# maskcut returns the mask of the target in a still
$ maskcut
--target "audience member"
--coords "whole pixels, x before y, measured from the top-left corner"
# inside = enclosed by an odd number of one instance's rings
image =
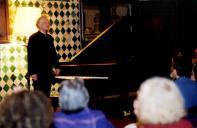
[[[186,112],[184,106],[184,100],[179,90],[174,82],[166,78],[160,77],[154,77],[146,80],[142,83],[139,89],[137,98],[134,102],[134,112],[136,116],[138,121],[137,125],[131,124],[126,126],[125,128],[176,128],[192,128],[191,124],[188,120],[184,118],[186,114]]]
[[[51,124],[52,120],[52,113],[53,111],[51,103],[47,96],[41,92],[39,91],[30,92],[26,90],[20,90],[22,91],[18,91],[6,97],[5,98],[1,103],[0,106],[0,128],[49,128]]]
[[[89,94],[86,88],[82,79],[76,78],[75,79],[61,82],[59,90],[59,102],[60,110],[59,112],[55,112],[53,121],[54,127],[59,128],[114,128],[114,127],[111,122],[107,119],[103,112],[99,110],[94,110],[88,107],[89,99]]]
[[[192,58],[187,56],[183,54],[178,54],[173,57],[172,66],[172,71],[171,75],[175,80],[175,81],[183,96],[185,101],[185,107],[187,111],[187,117],[192,123],[195,128],[197,125],[197,110],[196,112],[197,106],[197,86],[197,82],[193,81],[195,80],[194,72],[195,68],[194,66],[192,70]]]
[[[197,106],[197,83],[191,80],[192,66],[192,61],[191,59],[187,57],[182,55],[183,56],[176,56],[173,58],[172,67],[172,71],[171,75],[175,80],[175,82],[180,90],[184,98],[185,102],[185,107],[187,110],[193,107]]]

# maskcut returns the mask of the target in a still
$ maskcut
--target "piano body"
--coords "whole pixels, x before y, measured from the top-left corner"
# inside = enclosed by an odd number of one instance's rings
[[[132,101],[135,97],[140,84],[146,79],[153,76],[161,76],[168,77],[169,73],[172,51],[174,50],[176,30],[174,23],[175,23],[174,10],[169,8],[171,4],[164,0],[158,1],[142,1],[132,0],[131,4],[132,6],[132,16],[124,16],[111,25],[106,25],[109,27],[104,27],[103,31],[89,43],[77,54],[69,62],[61,63],[61,74],[57,78],[60,82],[64,79],[70,79],[75,76],[79,76],[85,80],[85,84],[89,91],[91,98],[97,101],[91,101],[93,105],[103,109],[108,113],[114,114],[120,112],[122,115],[122,110],[130,110],[132,105]],[[107,0],[98,0],[105,3],[101,5],[105,5]],[[107,11],[101,6],[102,12],[104,13]],[[102,19],[106,19],[108,15],[106,13]],[[166,10],[170,10],[167,13]]]
[[[129,23],[127,17],[123,17],[108,27],[101,33],[97,36],[72,58],[71,58],[70,62],[61,63],[60,68],[61,68],[61,72],[60,76],[55,77],[60,80],[67,79],[71,79],[76,76],[80,77],[85,80],[85,83],[89,91],[92,96],[105,96],[123,93],[126,93],[132,91],[136,91],[137,87],[136,85],[137,79],[133,77],[136,69],[135,63],[135,59],[131,52],[134,51],[128,47],[129,43],[132,38],[131,36],[131,32],[129,28]]]
[[[176,48],[175,46],[176,38],[176,31],[177,29],[175,25],[176,18],[173,3],[164,0],[158,1],[137,1],[128,1],[127,5],[132,5],[132,14],[133,15],[129,14],[120,18],[115,22],[109,21],[111,22],[105,21],[110,25],[103,25],[105,26],[102,32],[89,43],[77,54],[68,62],[60,64],[62,69],[61,76],[67,76],[67,78],[71,78],[73,76],[80,76],[85,79],[86,84],[93,95],[99,96],[115,94],[126,94],[129,92],[135,92],[138,88],[141,82],[150,77],[155,76],[161,76],[168,77],[169,73],[171,58],[173,53]],[[108,8],[104,8],[101,1],[101,9],[104,15],[103,17],[104,22],[108,15],[106,11]],[[103,1],[105,4],[105,0]]]

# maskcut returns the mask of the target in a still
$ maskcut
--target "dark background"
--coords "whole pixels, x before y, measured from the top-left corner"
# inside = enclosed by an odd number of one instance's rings
[[[180,51],[188,56],[192,56],[192,52],[195,47],[196,49],[196,35],[195,31],[197,28],[196,22],[197,20],[197,1],[193,0],[152,0],[148,1],[130,0],[98,0],[100,1],[92,0],[83,0],[82,3],[87,6],[98,6],[100,10],[100,27],[101,31],[105,29],[108,26],[113,23],[114,16],[113,18],[110,11],[112,7],[121,4],[132,5],[132,16],[128,13],[121,22],[123,22],[115,26],[117,27],[106,40],[113,43],[113,50],[115,49],[119,53],[115,55],[119,59],[121,63],[133,61],[136,67],[138,75],[144,74],[142,80],[148,77],[156,75],[168,76],[171,57],[175,54]],[[132,25],[132,31],[129,30]],[[103,53],[106,51],[102,51]]]

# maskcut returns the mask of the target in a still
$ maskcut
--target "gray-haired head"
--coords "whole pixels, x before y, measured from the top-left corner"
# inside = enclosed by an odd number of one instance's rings
[[[63,110],[70,111],[79,109],[84,108],[88,106],[89,99],[89,95],[88,91],[84,85],[84,80],[79,78],[77,78],[70,80],[66,80],[60,83],[59,94],[59,104],[61,109]]]
[[[153,77],[146,80],[141,84],[139,89],[137,98],[134,102],[134,112],[140,122],[146,124],[167,124],[178,121],[185,116],[186,113],[184,107],[184,100],[176,84],[171,80],[167,78],[161,77]]]

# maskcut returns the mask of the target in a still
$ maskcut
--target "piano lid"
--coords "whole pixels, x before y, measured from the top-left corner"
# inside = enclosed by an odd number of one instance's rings
[[[97,42],[97,40],[99,40],[102,36],[108,32],[109,32],[109,30],[113,27],[116,22],[115,23],[111,25],[107,28],[101,33],[97,36],[89,43],[81,50],[74,56],[69,60],[72,61],[81,54],[87,49]]]
[[[129,30],[127,17],[123,17],[119,19],[114,23],[108,27],[101,33],[96,37],[71,59],[70,62],[63,63],[60,65],[62,70],[60,74],[65,76],[69,75],[73,76],[77,75],[86,76],[106,77],[110,77],[109,80],[111,76],[117,74],[121,74],[126,71],[130,72],[128,67],[131,59],[130,53],[132,50],[127,46],[129,41],[132,37],[131,38],[131,33]],[[135,66],[130,66],[133,67]]]
[[[124,42],[128,41],[128,31],[129,27],[127,25],[127,28],[121,26],[126,23],[124,22],[126,18],[121,18],[108,27],[102,32],[97,36],[81,50],[74,56],[73,56],[67,64],[76,65],[86,65],[86,64],[90,66],[93,65],[104,65],[108,64],[111,65],[116,64],[119,59],[119,57],[124,58],[124,55],[121,53],[130,52],[127,50],[125,50],[124,46],[122,46]]]

